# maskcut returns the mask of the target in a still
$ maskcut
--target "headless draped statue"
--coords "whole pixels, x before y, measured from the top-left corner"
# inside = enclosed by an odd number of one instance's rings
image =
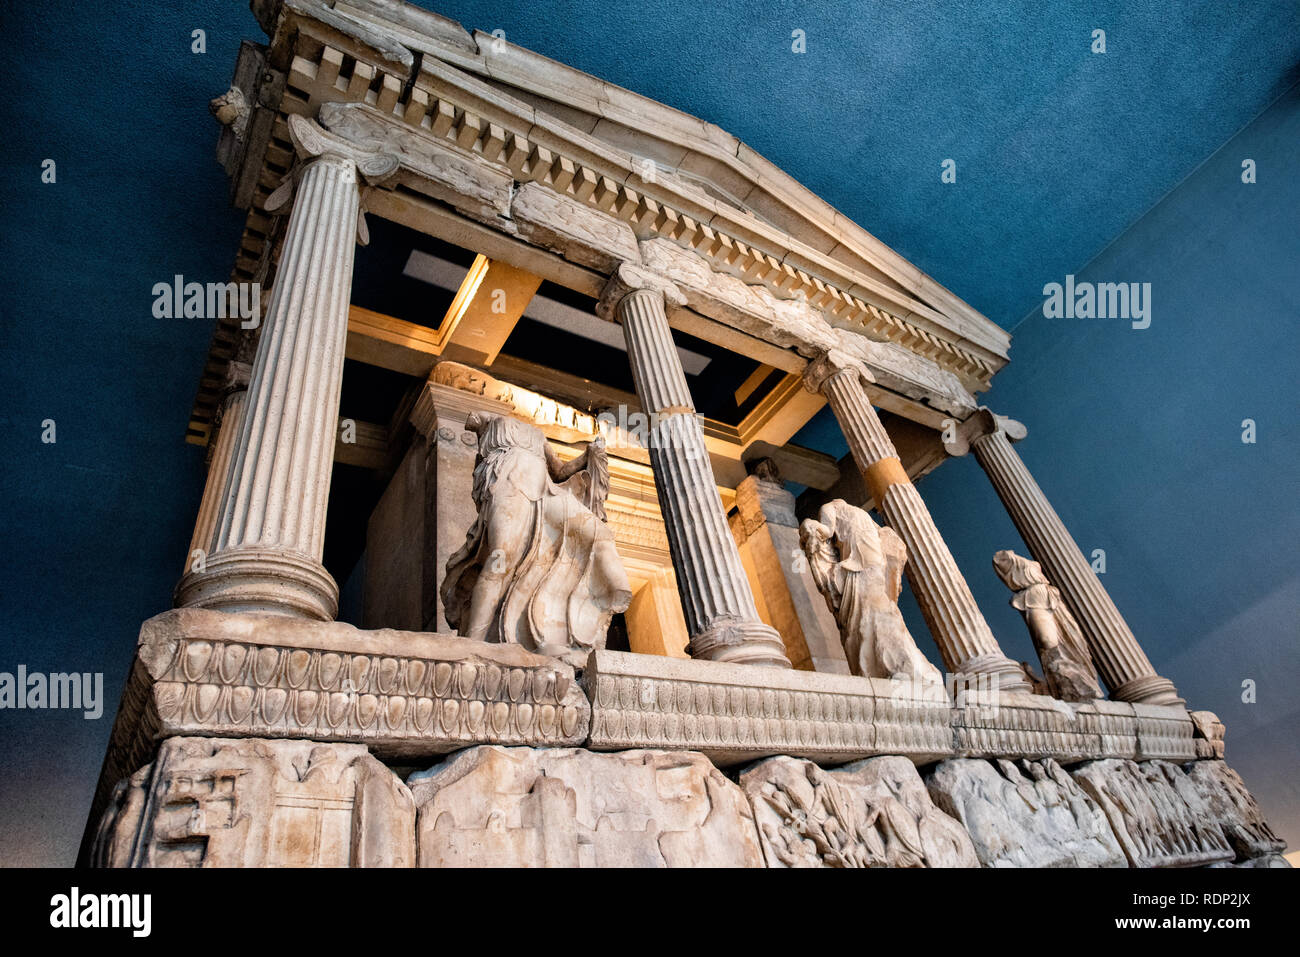
[[[479,512],[461,548],[450,557],[441,591],[448,621],[464,637],[492,642],[517,642],[532,650],[560,657],[581,668],[591,650],[603,647],[612,616],[627,609],[631,596],[630,585],[604,518],[604,502],[608,489],[608,468],[603,438],[596,438],[579,457],[562,464],[540,429],[518,419],[474,412],[466,420],[466,428],[479,436],[472,495]]]
[[[1005,585],[1015,593],[1009,603],[1023,614],[1041,663],[1048,692],[1055,698],[1065,701],[1088,701],[1102,696],[1091,657],[1080,629],[1055,586],[1048,581],[1039,564],[1008,550],[996,552],[993,560],[994,568]]]
[[[940,672],[918,650],[897,607],[907,555],[906,546],[892,529],[879,526],[868,513],[837,498],[822,507],[818,520],[806,519],[800,526],[800,543],[808,559],[812,576],[838,623],[850,670],[859,676],[904,678],[928,684],[943,684]]]

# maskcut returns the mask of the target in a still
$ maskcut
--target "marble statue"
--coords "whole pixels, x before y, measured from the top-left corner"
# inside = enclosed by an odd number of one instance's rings
[[[1041,663],[1048,693],[1059,700],[1083,702],[1102,697],[1093,663],[1080,628],[1064,602],[1058,589],[1047,580],[1039,563],[1025,558],[1009,550],[1001,550],[995,554],[993,561],[995,570],[1005,585],[1014,592],[1010,603],[1023,614]]]
[[[809,562],[810,573],[838,622],[850,670],[858,676],[904,678],[926,684],[942,684],[942,674],[919,652],[897,607],[907,555],[906,545],[892,529],[879,526],[865,511],[837,498],[822,507],[817,520],[807,518],[800,526],[800,542]]]
[[[478,513],[462,547],[450,557],[441,591],[448,621],[463,637],[491,642],[514,642],[582,668],[591,649],[603,648],[611,617],[628,609],[631,587],[605,521],[603,504],[609,487],[605,443],[598,437],[575,459],[562,464],[539,428],[514,418],[472,412],[465,427],[479,437],[472,494]]]

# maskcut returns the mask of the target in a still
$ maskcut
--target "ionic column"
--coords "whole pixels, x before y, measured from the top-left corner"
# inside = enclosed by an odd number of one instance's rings
[[[969,588],[918,493],[905,472],[894,447],[866,393],[864,383],[874,381],[864,366],[852,357],[832,350],[811,363],[805,373],[805,384],[810,390],[825,394],[873,498],[888,523],[904,541],[908,551],[906,574],[930,631],[937,644],[948,672],[965,675],[988,675],[1001,690],[1029,692],[1030,688],[1019,665],[1004,655],[978,607]]]
[[[211,551],[226,478],[244,416],[251,367],[248,363],[231,360],[226,375],[226,383],[220,402],[215,423],[216,433],[208,463],[208,470],[201,501],[185,563],[185,571],[202,570],[206,565],[206,559]]]
[[[337,611],[337,586],[322,564],[325,519],[335,446],[353,262],[359,215],[359,174],[372,183],[397,171],[396,157],[362,151],[300,116],[289,117],[289,129],[301,162],[294,175],[266,203],[271,212],[293,196],[293,207],[248,386],[244,414],[231,453],[214,524],[211,551],[202,570],[189,571],[176,586],[175,603],[232,611],[251,611],[330,620]]]
[[[951,455],[962,455],[972,448],[1031,553],[1062,594],[1083,631],[1098,670],[1115,700],[1164,705],[1184,704],[1172,682],[1157,673],[1080,549],[1011,444],[1025,437],[1024,425],[982,408],[958,427],[952,439],[944,444]]]
[[[691,640],[689,650],[694,658],[790,668],[779,633],[760,620],[739,552],[731,535],[710,464],[699,416],[695,411],[666,315],[666,297],[678,306],[685,302],[677,287],[629,264],[622,264],[609,281],[597,311],[603,316],[622,322],[638,397],[651,422],[648,449],[677,579],[679,595]]]

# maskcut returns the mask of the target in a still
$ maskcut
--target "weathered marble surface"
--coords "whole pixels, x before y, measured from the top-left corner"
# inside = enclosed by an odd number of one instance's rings
[[[800,525],[800,544],[807,558],[811,574],[838,623],[851,673],[867,677],[907,679],[937,685],[942,684],[942,675],[919,651],[896,604],[902,588],[903,569],[907,561],[907,549],[901,538],[891,528],[879,526],[867,512],[836,498],[822,507],[817,520],[807,519]]]
[[[981,864],[990,867],[1125,867],[1125,856],[1101,809],[1054,760],[1030,761],[963,759],[943,761],[926,775],[926,784],[936,805],[963,824],[970,835]]]
[[[1075,619],[1056,588],[1046,578],[1039,563],[1027,559],[1009,550],[1001,550],[994,555],[993,563],[999,577],[1013,593],[1010,604],[1022,613],[1041,664],[1048,692],[1060,700],[1085,702],[1102,697],[1095,669],[1083,635]]]
[[[1193,742],[1196,757],[1200,759],[1223,759],[1225,751],[1225,727],[1216,714],[1207,710],[1189,711],[1189,716],[1193,724]]]
[[[746,665],[601,651],[594,653],[581,679],[594,707],[589,747],[600,750],[647,747],[699,750],[723,766],[783,753],[836,763],[883,753],[902,754],[920,761],[952,753],[951,706],[942,689],[895,681],[801,671],[756,670]]]
[[[163,743],[155,760],[116,786],[98,828],[90,857],[94,867],[408,867],[415,863],[415,812],[411,794],[399,778],[360,745],[250,739],[172,738]]]
[[[484,746],[463,751],[429,770],[408,779],[417,807],[418,864],[423,867],[476,866],[585,867],[761,867],[763,862],[748,802],[739,787],[724,777],[703,755],[687,752],[637,751],[603,754],[577,749],[539,749]]]
[[[1193,866],[1233,860],[1235,854],[1202,790],[1178,765],[1167,761],[1147,761],[1140,763],[1116,758],[1084,763],[1072,771],[1074,779],[1103,810],[1129,861],[1134,867],[1166,867]]]
[[[1261,810],[1239,775],[1221,760],[1200,760],[1186,766],[1187,777],[1196,786],[1235,852],[1239,862],[1279,855],[1286,849],[1286,844],[1266,823]]]
[[[191,734],[281,737],[365,742],[383,757],[425,757],[488,740],[512,744],[577,744],[585,740],[590,709],[569,665],[513,645],[494,645],[456,637],[386,630],[360,631],[344,623],[299,621],[277,616],[233,615],[199,609],[177,609],[149,619],[142,628],[134,681],[146,685],[146,695],[124,698],[146,714],[119,712],[118,722],[142,721],[155,737]]]
[[[969,837],[959,823],[934,806],[914,765],[907,758],[888,756],[873,758],[828,771],[809,761],[781,756],[764,760],[743,772],[739,781],[751,803],[765,859],[768,867],[977,867],[979,863]]]
[[[449,558],[441,592],[448,622],[465,638],[494,643],[511,643],[582,666],[590,650],[603,647],[612,615],[627,610],[632,590],[614,544],[614,534],[605,523],[603,505],[610,483],[603,438],[590,443],[579,457],[562,464],[539,428],[514,418],[475,412],[468,416],[465,427],[479,437],[472,496],[478,514],[461,548]]]

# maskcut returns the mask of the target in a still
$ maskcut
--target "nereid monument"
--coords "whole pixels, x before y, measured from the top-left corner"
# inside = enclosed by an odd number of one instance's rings
[[[1160,675],[1014,448],[1028,430],[976,401],[1008,359],[1008,334],[723,129],[398,0],[252,0],[266,42],[242,44],[231,88],[212,103],[232,202],[248,215],[231,282],[261,290],[261,322],[217,322],[186,437],[209,451],[208,479],[171,608],[144,622],[86,828],[80,863],[95,866],[420,866],[1070,867],[1285,866],[1282,846],[1224,756],[1224,726]],[[950,457],[974,453],[1022,536],[994,561],[1040,653],[1041,682],[1003,652],[914,483]],[[841,462],[791,441],[827,405],[851,452]],[[896,605],[905,579],[929,633],[910,633]]]

